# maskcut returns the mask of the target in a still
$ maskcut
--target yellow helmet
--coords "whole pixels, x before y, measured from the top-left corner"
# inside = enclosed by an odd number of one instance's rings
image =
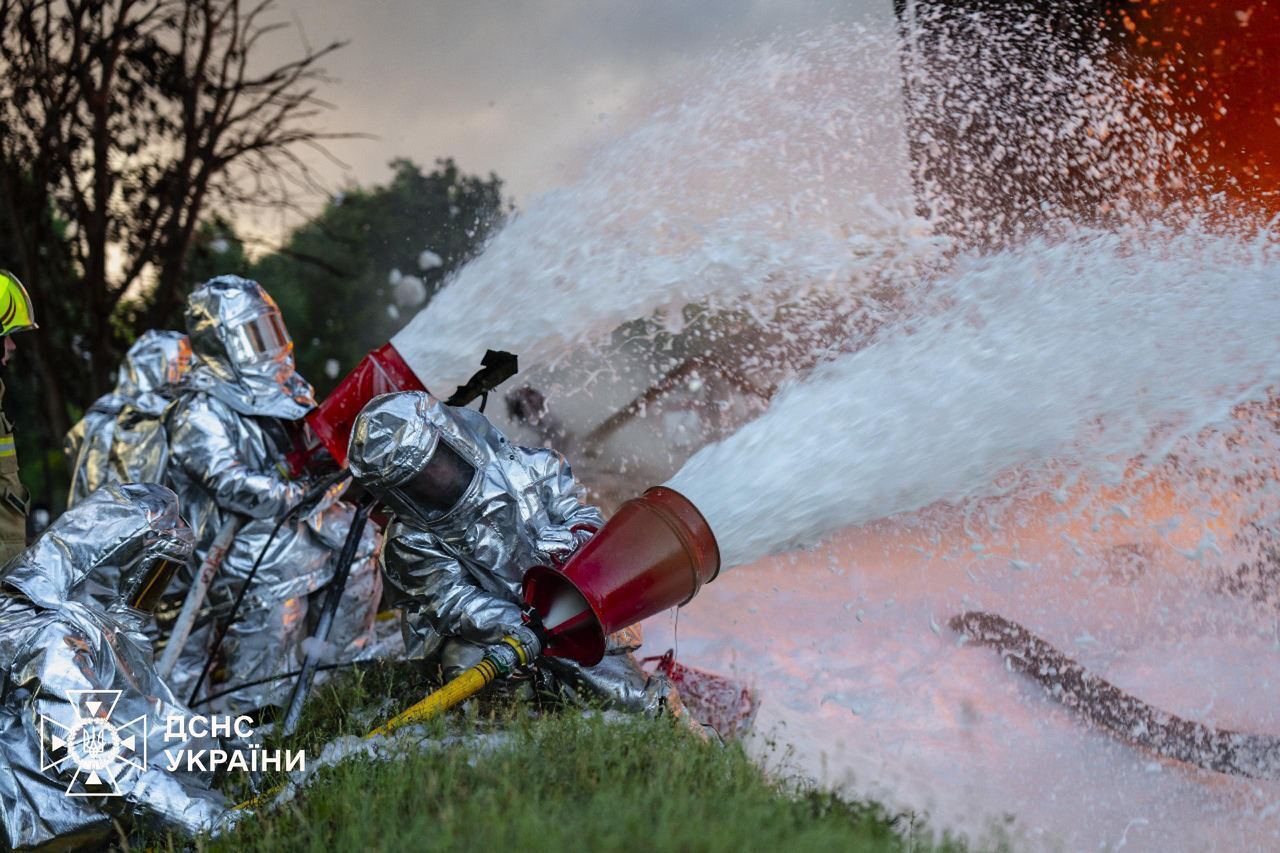
[[[27,291],[15,275],[0,268],[0,336],[8,335],[16,332],[37,328],[31,301]]]

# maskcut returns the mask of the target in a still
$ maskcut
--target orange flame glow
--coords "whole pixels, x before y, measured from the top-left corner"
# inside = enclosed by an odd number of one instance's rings
[[[1240,198],[1255,201],[1273,213],[1280,212],[1280,104],[1280,88],[1275,81],[1276,68],[1280,68],[1280,3],[1269,0],[1130,0],[1118,13],[1120,41],[1163,68],[1173,97],[1201,121],[1203,126],[1190,138],[1200,160],[1210,169],[1216,187]]]

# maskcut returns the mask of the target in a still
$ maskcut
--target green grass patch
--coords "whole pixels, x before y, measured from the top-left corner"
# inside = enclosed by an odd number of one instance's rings
[[[275,810],[253,816],[230,835],[197,843],[209,851],[492,850],[864,851],[934,849],[906,818],[891,816],[874,804],[850,803],[835,796],[766,777],[737,744],[722,746],[699,737],[677,722],[493,703],[480,705],[435,727],[434,736],[495,736],[501,739],[477,750],[476,739],[391,760],[352,759],[320,771],[299,797]],[[407,664],[393,664],[349,674],[317,690],[292,748],[307,748],[309,764],[325,742],[339,734],[361,734],[372,725],[371,707],[393,712],[418,699],[431,684]]]

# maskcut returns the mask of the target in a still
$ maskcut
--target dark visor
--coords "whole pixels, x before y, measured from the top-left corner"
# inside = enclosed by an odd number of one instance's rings
[[[441,438],[431,458],[416,476],[399,487],[406,497],[423,508],[433,513],[444,513],[453,508],[464,495],[475,474],[475,468]]]
[[[161,559],[154,562],[129,602],[129,606],[135,610],[149,613],[154,612],[178,567],[178,563],[165,559]]]

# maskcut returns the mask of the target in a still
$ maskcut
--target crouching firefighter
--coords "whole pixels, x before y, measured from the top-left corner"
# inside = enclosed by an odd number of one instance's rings
[[[287,429],[315,405],[312,388],[295,369],[292,343],[275,302],[258,283],[234,276],[222,276],[205,283],[190,294],[185,314],[195,362],[166,418],[169,458],[166,480],[180,497],[182,511],[195,533],[195,566],[203,562],[224,529],[235,532],[207,595],[215,617],[227,630],[219,653],[225,661],[221,682],[232,685],[272,678],[297,669],[301,645],[306,633],[307,597],[324,586],[354,516],[354,506],[337,500],[334,492],[295,519],[291,512],[309,491],[306,483],[288,478],[281,464],[292,445]],[[382,586],[377,564],[378,534],[371,526],[364,531],[329,641],[338,660],[355,658],[370,640]],[[215,631],[211,621],[202,622],[186,641],[170,681],[187,692],[200,679]],[[216,707],[240,712],[283,703],[292,685],[282,678],[229,694]],[[252,573],[253,579],[237,613],[228,624],[230,607]],[[192,579],[188,572],[180,584],[185,591]]]
[[[99,487],[109,482],[158,482],[167,456],[161,416],[171,400],[176,386],[190,367],[191,353],[187,336],[181,332],[151,330],[139,337],[130,348],[118,370],[116,388],[95,401],[64,438],[64,451],[72,471],[67,507],[73,506]],[[113,451],[123,465],[113,471]]]
[[[596,507],[584,503],[568,463],[557,451],[516,447],[478,411],[447,406],[425,392],[387,394],[371,401],[355,422],[347,461],[354,478],[394,512],[383,555],[386,581],[402,613],[408,654],[439,662],[447,680],[479,662],[488,647],[530,630],[523,620],[521,581],[529,567],[564,562],[603,525],[603,516]],[[539,658],[534,673],[542,688],[627,711],[657,713],[671,689],[665,678],[645,674],[631,654],[639,645],[637,632],[628,629],[609,636],[603,661],[589,668],[560,658]]]
[[[103,843],[113,831],[113,819],[136,820],[156,828],[194,832],[218,827],[227,805],[205,774],[170,769],[165,753],[217,747],[215,741],[170,739],[169,718],[191,714],[156,674],[152,664],[152,650],[141,629],[176,567],[186,562],[192,549],[192,533],[178,515],[176,495],[154,483],[106,486],[58,518],[33,545],[8,566],[0,581],[0,810],[6,850],[48,846],[67,848]],[[110,590],[100,585],[102,577],[115,581]]]

